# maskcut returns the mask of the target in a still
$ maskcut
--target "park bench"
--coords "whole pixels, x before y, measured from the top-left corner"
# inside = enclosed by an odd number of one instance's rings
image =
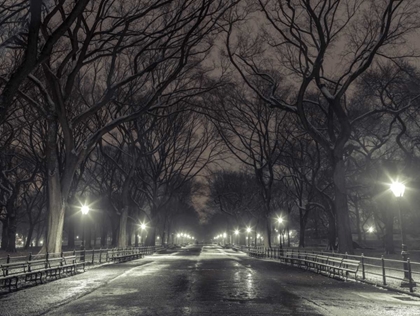
[[[122,262],[143,258],[143,254],[137,251],[129,250],[112,250],[108,252],[108,261],[113,261]]]
[[[292,265],[296,264],[297,254],[297,253],[290,251],[284,250],[280,250],[279,253],[278,257],[279,259],[284,261],[287,265],[288,263]]]
[[[316,270],[318,262],[317,261],[317,254],[305,253],[301,253],[299,254],[298,255],[298,262],[299,266],[307,269],[311,269]]]
[[[28,271],[25,277],[25,282],[32,281],[38,282],[36,281],[40,280],[42,284],[44,277],[52,277],[59,278],[63,270],[62,267],[64,260],[62,257],[57,257],[53,258],[32,260],[27,261]]]
[[[249,256],[254,257],[258,257],[256,258],[262,257],[264,256],[264,252],[263,252],[257,248],[253,248],[249,249],[249,253],[248,251]]]
[[[27,263],[25,262],[16,262],[14,263],[7,263],[1,264],[2,276],[1,275],[0,280],[4,285],[5,287],[9,287],[9,292],[11,289],[13,285],[17,290],[19,279],[25,277],[27,272]]]
[[[45,261],[47,266],[44,270],[47,277],[53,277],[57,278],[61,277],[61,273],[63,272],[63,267],[65,260],[63,257],[57,257],[53,258],[49,258]]]
[[[312,269],[318,273],[326,273],[330,276],[341,276],[347,279],[349,273],[355,273],[355,278],[361,261],[339,257],[329,256],[317,254],[304,254],[298,257],[299,266],[303,266],[308,269]]]
[[[31,281],[37,283],[38,279],[42,284],[45,271],[48,267],[48,262],[44,259],[40,259],[38,260],[31,260],[27,261],[28,268],[28,272],[25,276],[25,282],[29,282]]]
[[[85,271],[85,262],[77,262],[75,254],[70,256],[30,260],[23,262],[7,263],[1,264],[2,275],[0,277],[0,281],[4,287],[9,287],[9,292],[14,286],[17,290],[19,280],[23,279],[27,282],[33,282],[37,283],[39,280],[42,284],[45,277],[53,277],[57,278],[61,277],[62,273],[68,274],[66,273],[76,274],[78,267],[82,267]]]
[[[342,267],[341,271],[344,272],[345,272],[345,277],[347,280],[349,273],[353,273],[356,280],[357,273],[360,265],[360,261],[358,260],[348,259],[344,259],[342,263]]]
[[[85,272],[85,262],[83,261],[78,262],[77,259],[76,255],[71,255],[69,256],[63,256],[62,269],[63,272],[66,273],[75,274],[77,271],[78,267],[81,267]]]

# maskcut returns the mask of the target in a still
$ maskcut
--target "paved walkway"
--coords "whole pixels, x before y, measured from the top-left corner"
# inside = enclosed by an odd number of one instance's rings
[[[108,264],[71,277],[65,278],[0,296],[0,315],[120,315],[228,315],[376,315],[420,315],[420,300],[403,294],[398,294],[351,281],[347,282],[333,279],[274,262],[249,258],[245,254],[206,245],[203,249],[188,249],[175,253],[149,256],[145,258],[121,264]]]

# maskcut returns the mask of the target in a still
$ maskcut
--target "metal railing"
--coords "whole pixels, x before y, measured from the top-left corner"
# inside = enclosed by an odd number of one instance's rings
[[[254,247],[248,247],[242,246],[241,250],[256,257],[270,258],[279,260],[279,261],[292,264],[307,254],[317,254],[326,256],[357,260],[360,261],[360,267],[355,277],[357,280],[382,286],[401,287],[406,287],[413,293],[416,285],[413,279],[420,279],[420,262],[411,262],[410,259],[405,260],[385,259],[383,255],[379,258],[366,256],[364,254],[358,255],[353,255],[338,253],[331,251],[327,251],[305,250],[293,248],[276,248]]]

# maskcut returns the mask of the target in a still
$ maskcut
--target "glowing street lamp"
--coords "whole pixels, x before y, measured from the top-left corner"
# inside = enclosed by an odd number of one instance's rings
[[[371,225],[368,229],[369,234],[370,233],[373,233],[374,231],[374,229]]]
[[[393,193],[397,199],[397,202],[399,210],[399,214],[400,228],[402,244],[402,249],[401,253],[403,262],[404,272],[404,279],[402,280],[401,287],[405,287],[416,286],[416,284],[409,273],[408,260],[409,253],[408,251],[407,244],[406,235],[403,218],[401,208],[400,201],[404,194],[405,190],[405,184],[395,181],[390,185],[390,189]]]
[[[89,206],[85,205],[84,204],[81,208],[81,210],[82,214],[86,215],[86,213],[87,215],[90,209]]]
[[[399,182],[393,182],[390,186],[390,188],[393,193],[396,197],[403,197],[405,190],[405,185]]]

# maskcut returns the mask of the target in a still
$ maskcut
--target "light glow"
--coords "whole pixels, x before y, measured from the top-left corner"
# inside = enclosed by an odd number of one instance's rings
[[[89,207],[90,206],[84,205],[81,207],[81,211],[83,215],[84,213],[84,215],[88,214],[89,210],[90,210]]]
[[[399,182],[393,182],[390,186],[391,191],[393,192],[396,197],[403,197],[405,190],[405,185]]]

